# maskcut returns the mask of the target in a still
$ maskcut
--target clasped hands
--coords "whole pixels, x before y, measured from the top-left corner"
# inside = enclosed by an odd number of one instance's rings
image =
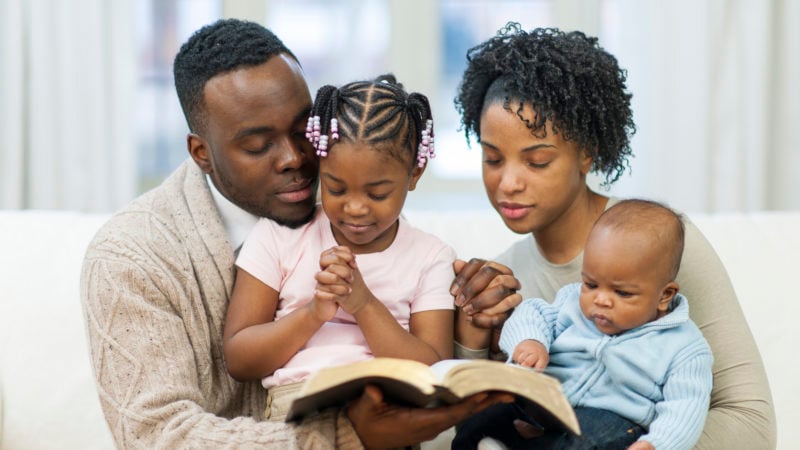
[[[517,292],[520,288],[520,284],[509,268],[501,264],[476,258],[469,261],[456,260],[453,265],[456,276],[449,291],[455,297],[455,304],[468,321],[478,328],[488,330],[500,327],[523,298]],[[319,319],[326,321],[332,319],[340,306],[347,313],[354,315],[367,304],[375,299],[365,284],[357,265],[355,254],[347,246],[336,246],[322,252],[319,263],[321,269],[315,277],[317,283],[311,305],[312,310]]]
[[[477,327],[486,329],[499,328],[509,316],[511,312],[522,300],[521,295],[516,292],[522,287],[519,282],[508,267],[498,263],[476,258],[467,261],[457,260],[452,264],[456,275],[449,292],[455,297],[455,304],[465,316],[466,320],[470,322]]]
[[[335,315],[339,307],[349,314],[355,315],[367,304],[375,299],[364,282],[357,265],[355,255],[350,248],[343,246],[335,246],[321,253],[319,262],[321,270],[315,276],[317,283],[310,306],[315,316],[322,321],[331,320]]]

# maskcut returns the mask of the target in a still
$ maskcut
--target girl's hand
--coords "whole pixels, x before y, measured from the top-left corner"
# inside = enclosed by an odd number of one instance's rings
[[[351,289],[349,293],[340,297],[338,302],[342,309],[349,314],[354,315],[360,311],[363,307],[373,300],[377,300],[372,294],[366,285],[363,279],[359,269],[356,267],[351,270],[352,280],[350,284]]]
[[[356,264],[355,256],[349,248],[344,246],[337,246],[323,252],[320,258],[320,265],[323,270],[317,274],[316,278],[318,285],[314,295],[322,300],[335,301],[345,311],[351,314],[355,314],[372,299],[371,293],[366,286]]]
[[[351,289],[349,285],[352,278],[350,260],[354,262],[351,252],[345,247],[337,246],[324,251],[320,256],[320,265],[321,271],[317,273],[315,277],[317,284],[309,307],[316,318],[322,321],[329,321],[334,317],[339,308],[338,299],[343,295],[347,295]]]
[[[315,289],[314,294],[308,307],[315,318],[321,322],[327,322],[333,319],[339,308],[339,304],[329,298],[327,294],[320,290],[318,284],[318,289]]]
[[[549,362],[549,353],[543,344],[535,340],[528,339],[521,342],[517,345],[511,358],[518,364],[524,367],[531,367],[535,369],[542,370],[546,368]]]

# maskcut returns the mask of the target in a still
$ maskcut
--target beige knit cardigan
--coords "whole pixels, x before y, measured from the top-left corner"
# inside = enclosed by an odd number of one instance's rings
[[[265,392],[258,382],[240,383],[232,379],[225,369],[221,344],[224,318],[233,282],[234,255],[203,174],[189,158],[160,186],[145,194],[117,213],[100,229],[87,250],[81,276],[81,295],[93,367],[104,414],[118,447],[144,449],[167,448],[362,448],[360,441],[343,411],[331,411],[297,425],[260,421],[265,405]]]

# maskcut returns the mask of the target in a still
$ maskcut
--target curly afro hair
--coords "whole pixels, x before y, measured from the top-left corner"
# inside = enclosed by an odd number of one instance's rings
[[[468,64],[460,83],[454,104],[461,117],[461,127],[469,141],[470,134],[480,138],[480,118],[485,107],[501,101],[505,110],[513,111],[527,124],[534,136],[543,137],[546,133],[545,123],[550,120],[554,133],[563,133],[563,138],[577,143],[579,148],[587,150],[593,157],[592,171],[605,174],[605,186],[615,182],[628,168],[628,158],[632,156],[629,137],[636,133],[630,106],[631,94],[626,91],[626,72],[618,66],[617,59],[599,46],[597,39],[576,31],[567,33],[553,28],[541,28],[526,32],[516,22],[510,22],[492,38],[468,50],[467,55]],[[522,115],[523,105],[530,105],[535,113],[534,120],[526,120]]]
[[[193,133],[205,125],[203,93],[207,81],[217,75],[245,67],[258,66],[277,54],[284,53],[297,60],[295,56],[274,33],[257,23],[235,19],[222,19],[199,29],[182,45],[174,60],[173,66],[174,80],[178,97],[189,127]]]

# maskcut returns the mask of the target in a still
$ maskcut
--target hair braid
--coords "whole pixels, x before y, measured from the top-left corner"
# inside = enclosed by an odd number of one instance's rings
[[[318,91],[311,113],[312,118],[319,117],[319,135],[328,136],[331,132],[331,119],[338,119],[338,139],[368,144],[403,161],[417,161],[422,164],[433,155],[432,146],[425,148],[426,155],[421,160],[418,152],[424,140],[423,134],[427,126],[427,121],[432,120],[431,108],[427,97],[418,93],[408,94],[390,73],[369,81],[356,81],[338,88],[328,85],[321,87]],[[326,154],[327,149],[335,144],[334,139],[325,138],[325,143],[330,142],[321,154]],[[309,119],[309,127],[312,127],[313,119]],[[432,137],[432,128],[426,132]]]

